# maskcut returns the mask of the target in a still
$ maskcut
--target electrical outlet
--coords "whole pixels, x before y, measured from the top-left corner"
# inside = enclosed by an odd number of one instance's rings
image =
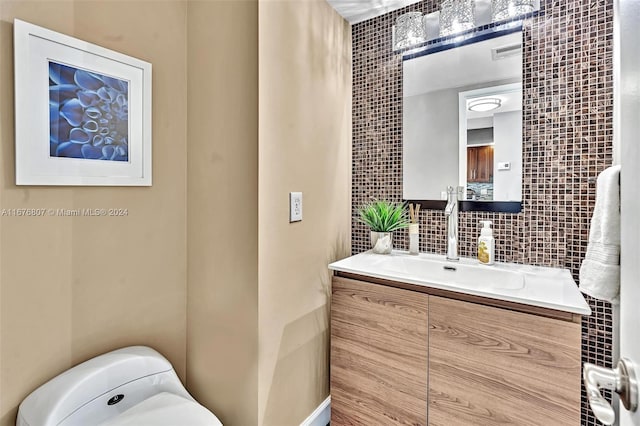
[[[302,221],[302,192],[290,192],[290,222],[295,222]]]

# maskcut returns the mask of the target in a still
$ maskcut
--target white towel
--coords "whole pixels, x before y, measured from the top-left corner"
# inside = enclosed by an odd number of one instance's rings
[[[620,270],[620,190],[619,181],[620,165],[608,168],[598,175],[595,208],[591,221],[591,225],[586,255],[581,267],[579,276],[580,284],[580,290],[584,293],[596,298],[608,301],[614,304],[619,304]]]

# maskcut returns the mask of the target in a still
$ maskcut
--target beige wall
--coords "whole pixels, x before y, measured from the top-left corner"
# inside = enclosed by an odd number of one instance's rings
[[[330,280],[327,263],[350,253],[351,84],[351,31],[349,25],[323,0],[279,1],[261,0],[259,8],[259,319],[259,418],[262,425],[297,425],[328,396],[328,303]],[[303,222],[289,224],[288,219],[288,194],[292,191],[303,191]]]
[[[146,344],[156,348],[169,358],[181,377],[185,377],[186,333],[186,7],[182,2],[42,1],[0,1],[0,208],[73,208],[120,207],[128,209],[128,217],[46,217],[40,218],[0,217],[0,425],[14,425],[18,403],[29,393],[43,382],[75,364],[92,356],[126,345]],[[18,18],[98,44],[153,63],[153,188],[130,188],[16,187],[14,183],[12,43],[13,18]]]
[[[351,114],[350,27],[323,0],[283,1],[147,1],[83,0],[55,1],[0,0],[0,208],[44,208],[125,207],[130,212],[126,218],[0,217],[0,426],[13,425],[18,403],[37,386],[83,359],[129,344],[150,344],[168,357],[195,397],[229,425],[296,425],[328,395],[328,299],[330,278],[326,264],[349,253]],[[15,17],[146,60],[153,64],[154,185],[150,188],[15,187],[14,183],[12,22]],[[288,224],[288,192],[304,191],[304,221]]]
[[[188,2],[188,54],[189,78],[188,120],[189,140],[188,163],[188,314],[187,384],[194,397],[213,410],[225,425],[257,425],[257,374],[258,250],[258,50],[258,5],[257,1],[206,1]]]

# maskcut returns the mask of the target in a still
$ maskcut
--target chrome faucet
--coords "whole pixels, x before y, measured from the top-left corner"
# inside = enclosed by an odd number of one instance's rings
[[[459,261],[458,250],[458,202],[460,195],[464,188],[460,186],[456,188],[449,186],[447,189],[447,196],[448,194],[447,204],[445,208],[445,214],[447,217],[447,249],[446,260],[453,261]]]

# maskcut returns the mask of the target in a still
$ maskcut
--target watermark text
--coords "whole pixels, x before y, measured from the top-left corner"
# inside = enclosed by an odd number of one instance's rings
[[[7,208],[3,209],[0,209],[0,217],[124,217],[129,215],[129,210],[126,208],[78,208],[74,209],[60,208]]]

